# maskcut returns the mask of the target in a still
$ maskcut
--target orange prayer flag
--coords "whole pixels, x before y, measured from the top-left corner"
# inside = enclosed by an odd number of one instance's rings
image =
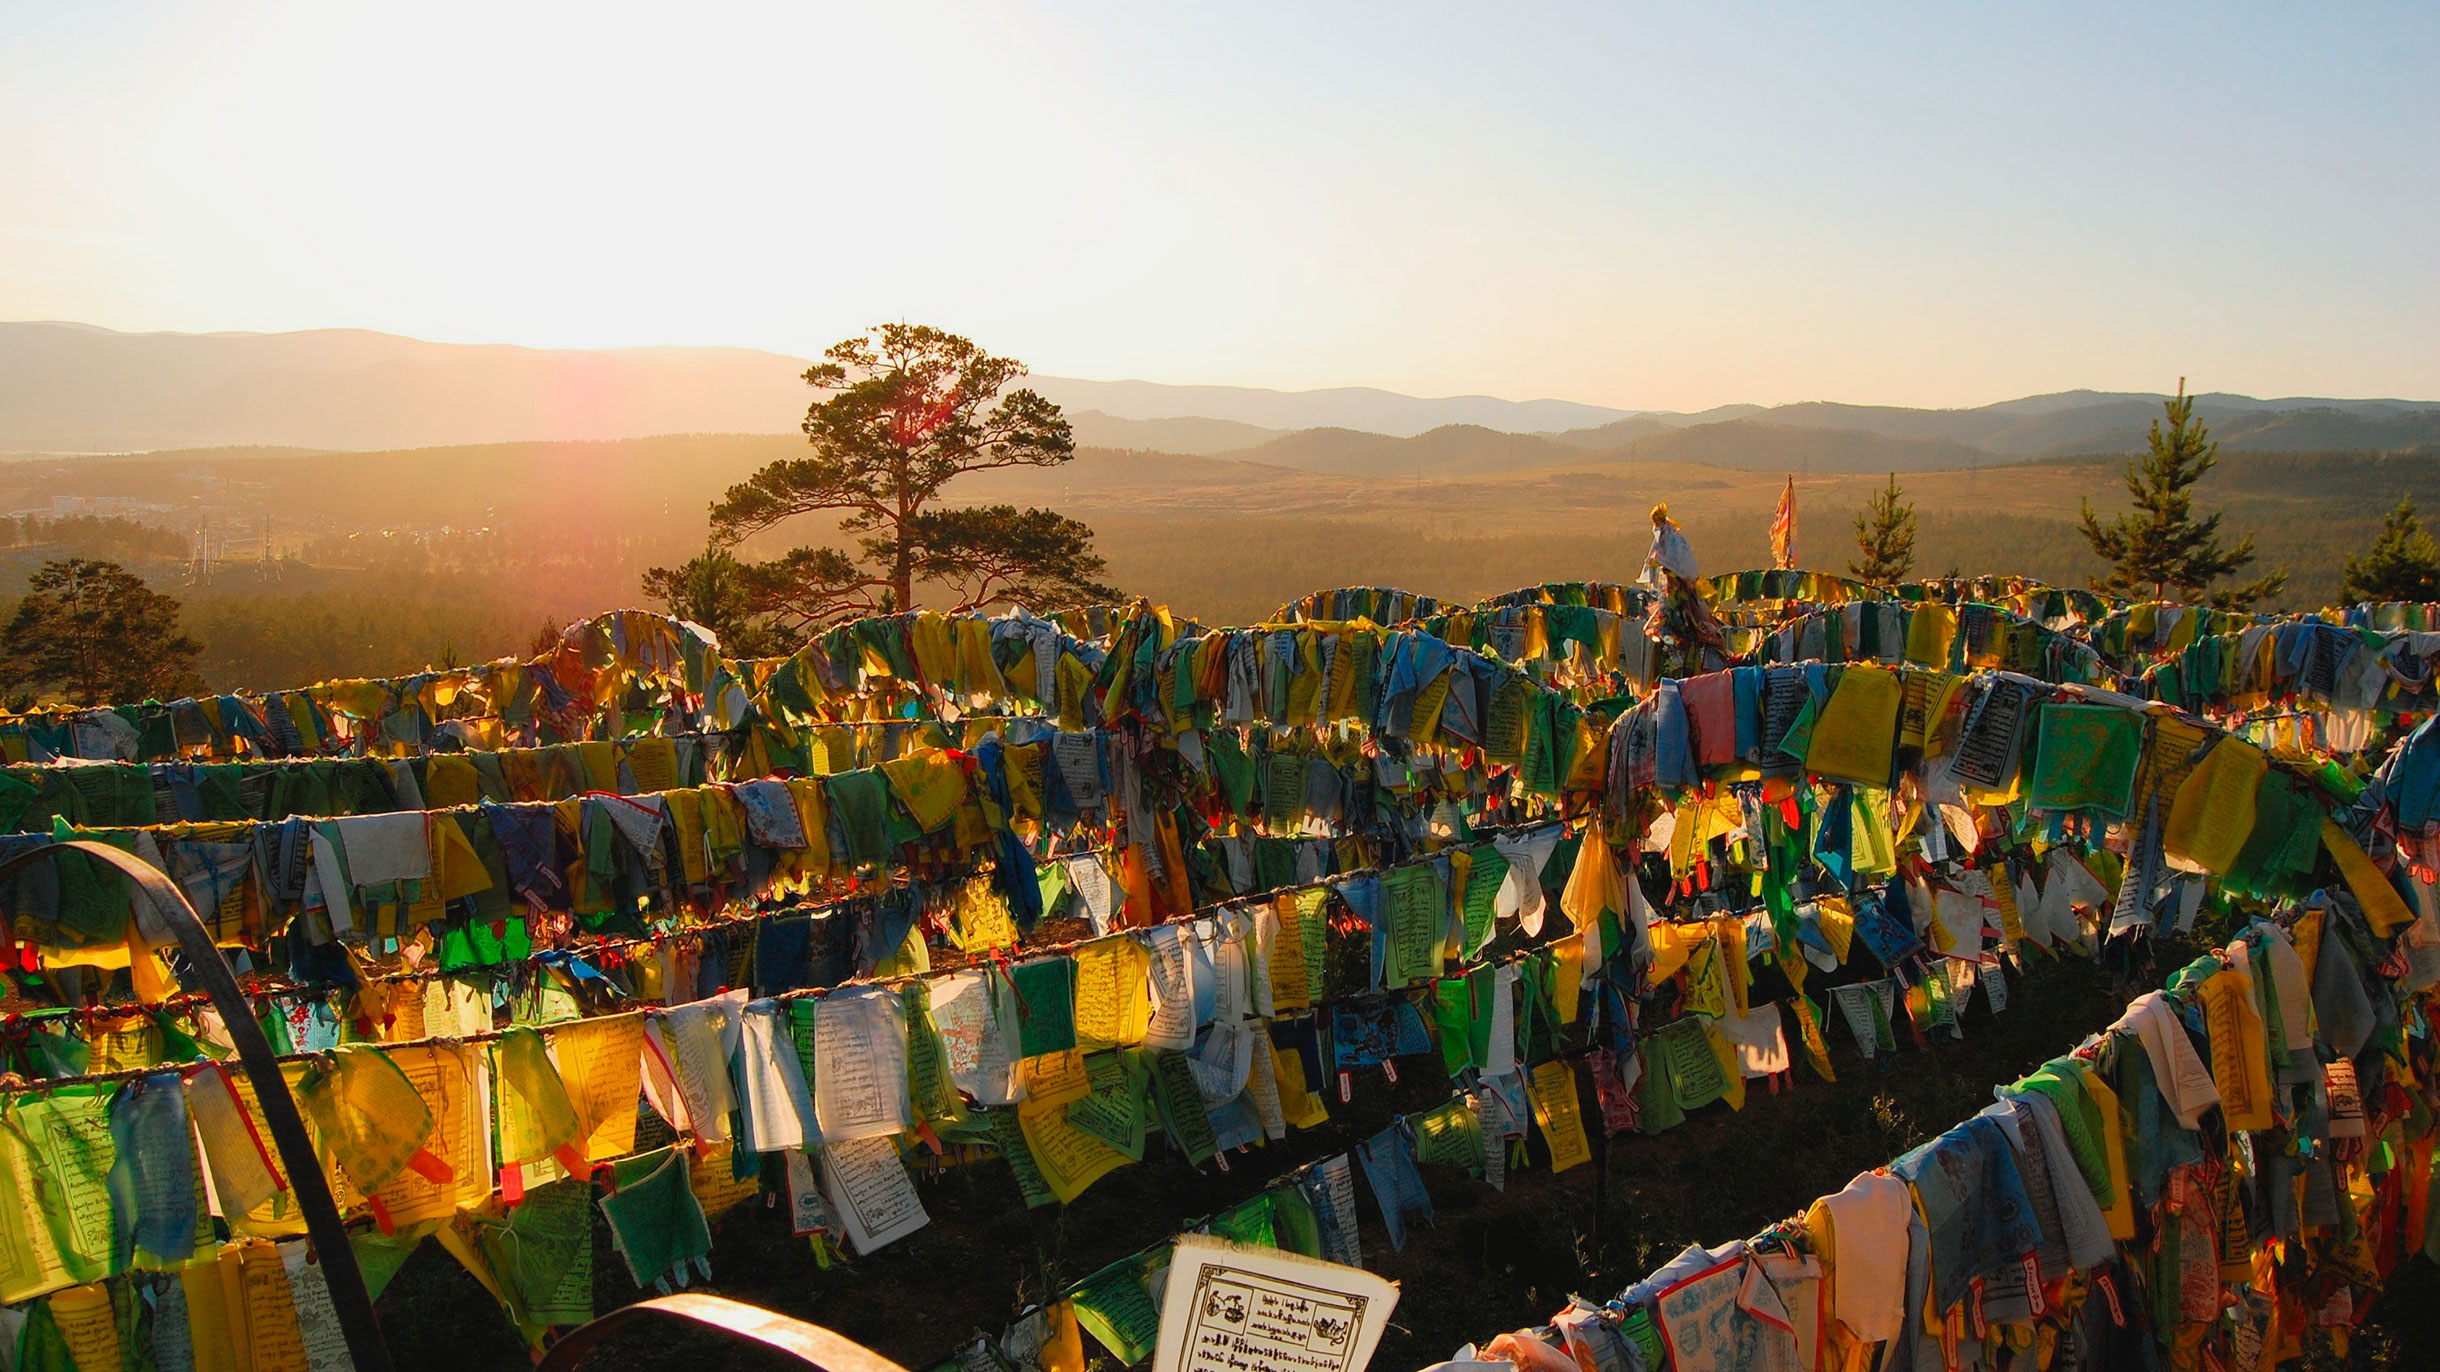
[[[1786,569],[1795,567],[1796,514],[1792,475],[1790,475],[1771,524],[1770,536],[1775,568]]]

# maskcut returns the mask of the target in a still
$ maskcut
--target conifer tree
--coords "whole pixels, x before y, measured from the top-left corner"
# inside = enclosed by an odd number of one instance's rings
[[[773,461],[711,506],[713,549],[683,565],[646,572],[645,591],[685,612],[712,614],[726,634],[786,646],[844,615],[899,613],[917,607],[919,585],[934,588],[939,609],[963,610],[1003,601],[1046,606],[1120,599],[1120,593],[1099,581],[1106,563],[1092,552],[1092,529],[1051,510],[1000,505],[950,506],[943,489],[963,474],[1015,467],[1053,467],[1074,458],[1072,428],[1057,406],[1030,389],[1008,389],[1026,370],[1017,360],[988,354],[965,338],[932,327],[889,324],[831,347],[803,378],[822,398],[811,405],[802,425],[815,455]],[[853,549],[817,542],[765,560],[746,560],[728,551],[743,539],[800,517],[818,515]]]
[[[1891,586],[1907,579],[1914,569],[1917,517],[1913,503],[1902,500],[1902,490],[1891,472],[1885,489],[1875,492],[1855,520],[1855,533],[1860,556],[1849,564],[1849,574],[1856,579],[1877,586]]]
[[[2181,377],[2177,395],[2165,403],[2166,429],[2157,418],[2149,430],[2147,456],[2128,464],[2124,480],[2133,508],[2104,525],[2088,500],[2083,502],[2081,530],[2093,552],[2110,565],[2107,574],[2090,579],[2092,588],[2100,593],[2192,604],[2204,600],[2222,609],[2245,609],[2282,592],[2288,575],[2284,566],[2243,585],[2213,590],[2212,583],[2242,570],[2256,560],[2251,534],[2228,546],[2220,540],[2220,513],[2197,517],[2192,509],[2192,488],[2218,464],[2217,444],[2193,414],[2194,403]]]
[[[2408,493],[2385,519],[2381,535],[2361,561],[2351,557],[2345,563],[2344,596],[2348,603],[2394,601],[2428,602],[2440,599],[2440,545],[2421,523]]]
[[[141,577],[113,561],[71,558],[44,562],[29,578],[27,592],[0,634],[0,686],[29,688],[85,706],[171,697],[201,688],[196,666],[202,646],[180,631],[181,602],[151,589]]]
[[[787,595],[802,559],[789,556],[762,563],[741,560],[728,549],[712,541],[702,554],[674,568],[650,568],[642,577],[645,593],[667,606],[671,614],[704,627],[718,640],[724,653],[734,657],[786,656],[802,643],[803,633],[792,633],[774,623],[789,606]]]

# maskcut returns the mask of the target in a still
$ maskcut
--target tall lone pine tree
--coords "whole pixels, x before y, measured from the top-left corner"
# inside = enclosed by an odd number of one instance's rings
[[[1892,472],[1885,489],[1875,492],[1855,520],[1855,533],[1860,556],[1849,564],[1849,575],[1868,584],[1887,587],[1907,579],[1914,567],[1917,518],[1912,502],[1903,501],[1901,489]]]
[[[2104,525],[2088,500],[2083,502],[2081,530],[2093,552],[2110,565],[2107,574],[2092,578],[2092,589],[2105,594],[2193,604],[2204,600],[2221,609],[2245,609],[2281,593],[2288,578],[2284,566],[2240,586],[2211,590],[2211,584],[2254,563],[2254,540],[2250,534],[2229,547],[2219,537],[2220,513],[2197,518],[2192,511],[2192,488],[2218,464],[2218,445],[2193,415],[2194,404],[2181,377],[2177,395],[2165,402],[2166,429],[2157,418],[2149,430],[2147,456],[2128,464],[2124,480],[2133,508]]]
[[[1113,600],[1120,594],[1099,581],[1106,563],[1091,551],[1091,528],[1044,508],[942,505],[944,487],[965,473],[1021,466],[1051,467],[1074,458],[1073,433],[1057,406],[1030,389],[1005,390],[1026,369],[1015,359],[990,356],[967,339],[927,326],[889,324],[831,347],[803,377],[823,397],[811,406],[802,425],[814,455],[774,461],[711,506],[712,547],[685,565],[646,572],[644,590],[721,634],[784,650],[823,624],[849,615],[898,612],[917,606],[919,586],[939,589],[939,609],[965,611],[998,601]],[[807,514],[832,513],[840,533],[858,536],[852,552],[826,545],[800,546],[765,562],[738,558],[729,550],[747,537]]]

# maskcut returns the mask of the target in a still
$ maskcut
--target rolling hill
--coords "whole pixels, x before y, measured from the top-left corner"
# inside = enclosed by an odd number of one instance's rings
[[[357,329],[277,334],[127,334],[72,324],[0,324],[0,449],[60,452],[112,452],[243,444],[369,450],[468,442],[608,439],[662,433],[787,431],[803,411],[802,361],[748,350],[680,348],[574,351],[438,344]]]
[[[672,434],[793,435],[808,399],[798,358],[738,348],[651,348],[593,351],[443,344],[355,329],[271,334],[124,334],[76,323],[0,324],[0,452],[95,453],[240,446],[369,451],[490,443],[604,441]],[[1217,456],[1305,471],[1377,478],[1529,471],[1584,461],[1702,463],[1756,471],[1834,472],[1916,471],[2140,448],[2161,396],[2075,390],[1958,409],[1914,409],[1817,401],[1768,407],[1733,404],[1695,413],[1637,412],[1551,400],[1515,402],[1480,396],[1421,398],[1361,387],[1301,392],[1036,376],[1027,382],[1069,411],[1080,446]],[[2251,398],[2212,392],[2198,397],[2198,412],[2229,451],[2440,450],[2440,401]]]
[[[1230,455],[1242,460],[1339,475],[1371,477],[1401,477],[1528,469],[1584,460],[1584,453],[1546,435],[1501,433],[1474,425],[1449,425],[1407,438],[1340,428],[1303,429]]]
[[[1984,466],[2006,459],[1949,439],[1927,436],[1894,436],[1855,430],[1803,427],[1776,422],[1777,411],[1766,411],[1760,416],[1676,429],[1638,439],[1613,456],[1621,460],[1690,463],[1739,468],[1807,473],[1935,470]]]
[[[1277,429],[1336,427],[1409,438],[1438,428],[1462,424],[1515,434],[1577,429],[1627,417],[1630,410],[1555,400],[1512,401],[1486,396],[1419,398],[1373,388],[1336,388],[1296,392],[1229,386],[1179,386],[1140,381],[1090,381],[1056,377],[1033,377],[1027,383],[1065,408],[1094,409],[1121,418],[1146,419],[1204,416]]]
[[[1965,445],[1996,457],[2020,458],[2140,449],[2152,420],[2160,416],[2163,396],[2082,391],[2032,397],[1969,409],[1929,410],[1813,402],[1774,407],[1752,417],[1775,426],[1869,433],[1900,440],[1936,440]],[[2282,451],[2349,448],[2392,450],[2440,440],[2440,403],[2388,400],[2260,399],[2208,392],[2197,397],[2196,413],[2229,448]]]
[[[120,452],[240,444],[371,450],[439,444],[628,438],[670,433],[793,433],[807,403],[803,359],[747,349],[671,347],[588,351],[436,343],[352,328],[284,333],[123,333],[72,322],[0,323],[0,452]],[[1087,443],[1193,451],[1249,446],[1280,430],[1334,426],[1405,436],[1460,422],[1514,433],[1571,428],[1622,418],[1626,410],[1556,401],[1513,402],[1480,395],[1432,399],[1361,388],[1297,392],[1032,376],[1025,382],[1071,411],[1098,413],[1101,430],[1087,426]],[[1199,435],[1166,424],[1129,433],[1127,424],[1197,420]]]
[[[1198,455],[1245,450],[1282,437],[1288,432],[1230,420],[1190,417],[1151,419],[1127,419],[1091,409],[1065,411],[1079,446]]]

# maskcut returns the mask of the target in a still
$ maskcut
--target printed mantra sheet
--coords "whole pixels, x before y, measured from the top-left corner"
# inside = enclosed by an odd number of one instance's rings
[[[1363,1372],[1399,1296],[1396,1286],[1369,1272],[1270,1249],[1247,1248],[1203,1236],[1186,1236],[1176,1244],[1165,1286],[1154,1372]]]

